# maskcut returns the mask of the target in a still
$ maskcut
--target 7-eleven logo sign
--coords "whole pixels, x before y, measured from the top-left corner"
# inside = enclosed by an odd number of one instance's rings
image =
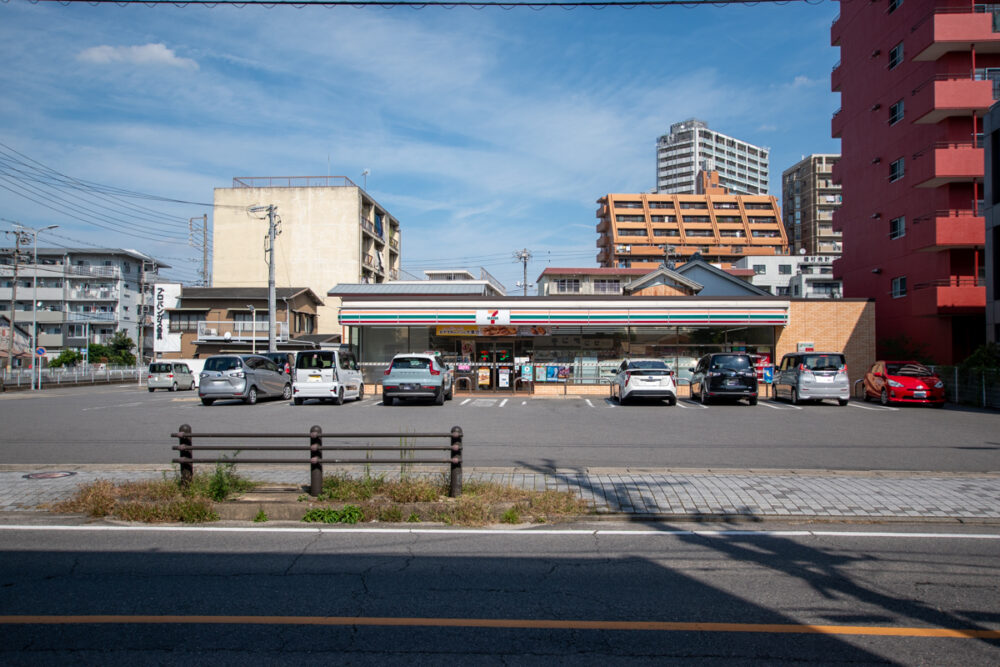
[[[510,325],[510,313],[509,309],[481,309],[476,311],[476,323],[479,325]]]

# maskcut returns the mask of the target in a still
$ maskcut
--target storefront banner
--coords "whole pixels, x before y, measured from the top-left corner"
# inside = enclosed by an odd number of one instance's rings
[[[491,326],[451,325],[440,325],[434,328],[437,336],[541,336],[548,335],[549,329],[545,327],[527,327],[503,326],[499,325]]]
[[[170,324],[169,309],[177,308],[181,293],[181,285],[177,283],[159,283],[154,285],[154,316],[153,320],[154,332],[154,353],[157,355],[168,352],[181,352],[181,336],[180,332],[170,333]]]
[[[478,384],[481,386],[489,386],[491,378],[491,372],[490,368],[486,367],[479,367],[478,370]]]

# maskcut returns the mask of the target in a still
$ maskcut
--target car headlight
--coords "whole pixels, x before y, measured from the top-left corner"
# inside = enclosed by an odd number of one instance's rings
[[[901,388],[905,386],[901,383],[891,379],[890,378],[887,382],[890,387],[897,388]]]
[[[943,381],[939,380],[935,383],[934,387],[939,389],[944,387],[944,385]]]

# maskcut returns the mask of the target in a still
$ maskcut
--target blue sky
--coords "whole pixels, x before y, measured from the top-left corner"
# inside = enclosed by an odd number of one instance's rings
[[[0,143],[66,175],[133,191],[194,203],[140,202],[161,234],[157,238],[138,225],[131,236],[115,233],[16,195],[31,184],[0,161],[0,218],[37,226],[60,224],[55,236],[40,236],[40,245],[85,243],[141,249],[174,265],[173,278],[196,280],[199,253],[186,245],[188,218],[210,214],[213,188],[231,186],[233,177],[345,175],[359,183],[368,168],[367,190],[401,221],[404,269],[418,274],[423,268],[487,268],[512,291],[522,272],[511,253],[525,247],[535,254],[528,272],[530,282],[547,266],[596,266],[595,200],[606,193],[647,191],[655,186],[655,141],[674,122],[697,116],[719,131],[771,149],[771,193],[780,196],[780,172],[808,153],[839,152],[839,141],[830,138],[830,117],[840,97],[829,91],[829,72],[840,55],[829,44],[829,27],[839,8],[836,3],[775,5],[547,10],[365,8],[72,6],[11,0],[0,5]]]

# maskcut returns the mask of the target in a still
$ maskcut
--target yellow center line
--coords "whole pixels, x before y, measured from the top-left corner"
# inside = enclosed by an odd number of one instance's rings
[[[456,627],[474,628],[598,630],[633,631],[800,634],[885,636],[900,637],[1000,639],[1000,629],[956,629],[946,628],[789,624],[578,620],[514,619],[480,619],[389,617],[263,616],[144,615],[0,615],[0,625],[129,624],[209,624],[266,625]]]

